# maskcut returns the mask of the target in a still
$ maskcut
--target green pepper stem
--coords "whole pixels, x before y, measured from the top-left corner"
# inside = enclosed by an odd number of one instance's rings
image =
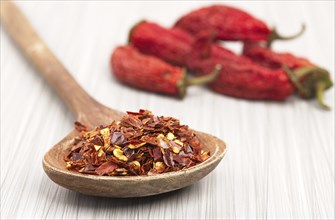
[[[268,38],[267,44],[267,47],[271,47],[271,44],[276,40],[291,40],[296,38],[300,36],[304,33],[306,28],[305,24],[302,24],[299,32],[293,35],[289,36],[283,36],[277,32],[276,28],[273,29]]]
[[[328,105],[324,103],[324,91],[326,88],[326,84],[323,82],[318,82],[316,86],[316,94],[317,100],[321,107],[327,110],[330,110],[331,109]]]
[[[289,66],[284,65],[283,68],[284,70],[287,74],[290,80],[297,90],[299,94],[300,95],[305,97],[308,96],[308,91],[306,91],[306,90],[301,83],[300,84],[299,77],[289,68],[287,67]]]
[[[283,66],[283,68],[286,72],[289,78],[296,89],[300,97],[307,99],[316,97],[317,100],[321,107],[325,109],[330,109],[330,107],[324,103],[323,97],[324,91],[332,86],[333,84],[329,74],[326,70],[316,66],[312,67],[305,67],[292,70],[286,66]]]
[[[215,80],[221,72],[222,67],[220,64],[216,64],[213,71],[210,73],[206,75],[198,77],[188,78],[186,75],[179,81],[177,86],[178,86],[179,97],[183,98],[185,96],[186,92],[186,88],[190,86],[197,85],[203,85],[211,82]]]
[[[328,75],[328,71],[322,68],[316,66],[312,66],[310,67],[305,67],[299,68],[294,70],[295,75],[299,78],[304,77],[304,76],[309,74],[313,72],[318,72],[320,74],[324,74]]]
[[[192,78],[186,78],[185,81],[185,85],[186,87],[194,85],[199,85],[206,84],[210,82],[211,82],[216,79],[216,78],[220,73],[222,68],[220,64],[217,64],[214,68],[214,70],[209,74],[203,76]]]

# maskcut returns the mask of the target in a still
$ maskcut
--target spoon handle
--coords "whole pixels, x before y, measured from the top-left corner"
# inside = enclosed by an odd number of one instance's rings
[[[17,6],[12,1],[1,1],[1,22],[13,40],[26,56],[33,64],[38,71],[59,95],[77,119],[83,115],[87,114],[99,104],[85,92],[69,73],[66,69],[42,40],[35,31],[27,19]]]

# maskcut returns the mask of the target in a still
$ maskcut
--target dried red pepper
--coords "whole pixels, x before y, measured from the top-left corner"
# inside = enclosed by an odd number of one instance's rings
[[[211,31],[203,31],[201,36],[196,39],[178,28],[174,28],[170,30],[149,22],[143,22],[136,25],[133,29],[129,38],[132,45],[144,53],[155,55],[168,62],[175,63],[174,57],[169,52],[165,54],[165,51],[173,51],[178,54],[176,57],[182,57],[180,64],[201,75],[212,69],[217,63],[222,65],[223,71],[214,82],[210,84],[210,88],[217,92],[224,94],[247,99],[257,99],[282,100],[292,94],[294,90],[292,85],[285,72],[281,70],[272,70],[259,66],[247,58],[237,55],[230,51],[212,42],[215,36]],[[159,36],[165,35],[163,39]],[[162,51],[157,50],[162,47]]]
[[[111,63],[112,71],[116,78],[122,82],[133,87],[149,91],[182,97],[185,95],[187,87],[192,85],[205,84],[214,80],[220,72],[220,69],[216,69],[206,76],[194,78],[187,77],[184,68],[173,66],[153,56],[141,54],[137,49],[130,46],[119,46],[114,51],[111,58]]]
[[[304,98],[311,98],[316,97],[321,106],[325,108],[329,108],[323,101],[323,91],[329,88],[333,85],[329,72],[319,67],[308,60],[304,58],[298,57],[290,53],[281,53],[275,52],[267,48],[259,46],[257,43],[250,43],[250,42],[244,45],[243,55],[251,59],[255,62],[263,66],[273,69],[284,69],[289,75],[296,88],[299,95]]]
[[[204,150],[200,141],[196,135],[184,125],[180,125],[180,121],[172,117],[154,116],[150,111],[144,110],[137,112],[130,112],[117,122],[113,122],[107,126],[100,126],[91,131],[87,131],[86,127],[77,122],[76,127],[80,132],[79,136],[75,138],[73,146],[69,153],[64,158],[68,169],[77,172],[95,175],[122,176],[147,175],[152,175],[185,169],[191,167],[204,161],[210,157],[210,153]]]
[[[194,35],[195,35],[204,30],[212,31],[213,30],[217,32],[216,38],[221,40],[236,41],[267,41],[270,45],[272,41],[277,39],[286,40],[295,38],[301,34],[304,30],[304,25],[299,34],[288,37],[281,36],[275,29],[271,30],[264,22],[254,17],[248,13],[239,9],[223,5],[214,5],[195,10],[183,16],[176,22],[175,27],[178,27]]]

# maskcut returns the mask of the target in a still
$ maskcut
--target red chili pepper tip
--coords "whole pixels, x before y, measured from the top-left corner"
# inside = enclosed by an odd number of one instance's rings
[[[131,43],[131,40],[133,33],[137,27],[141,25],[142,23],[146,23],[146,21],[145,20],[141,20],[138,22],[134,25],[133,25],[129,31],[128,36],[128,43]]]

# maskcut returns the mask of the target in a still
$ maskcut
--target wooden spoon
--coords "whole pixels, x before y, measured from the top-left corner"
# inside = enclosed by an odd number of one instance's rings
[[[211,157],[204,162],[198,165],[184,170],[150,176],[130,176],[120,177],[98,176],[71,172],[67,170],[66,165],[63,159],[64,155],[69,152],[75,136],[79,134],[74,129],[62,140],[48,151],[43,158],[43,168],[47,175],[56,183],[66,188],[83,194],[107,197],[137,197],[153,195],[179,189],[192,184],[204,177],[216,167],[223,157],[226,151],[226,147],[224,142],[213,136],[200,132],[195,131],[203,144],[205,149],[210,152]],[[113,120],[118,120],[122,117],[123,113],[106,107],[93,99],[79,86],[60,62],[39,37],[21,11],[11,1],[1,1],[1,22],[6,28],[11,37],[26,56],[34,65],[39,72],[47,81],[64,101],[75,116],[77,121],[87,125],[92,128],[99,125],[108,124]]]

